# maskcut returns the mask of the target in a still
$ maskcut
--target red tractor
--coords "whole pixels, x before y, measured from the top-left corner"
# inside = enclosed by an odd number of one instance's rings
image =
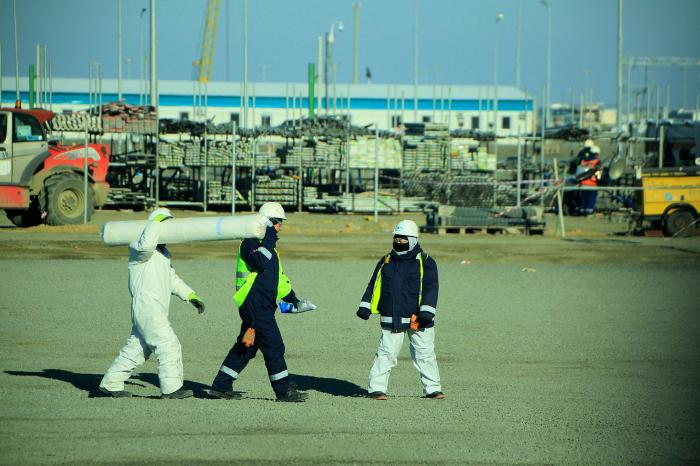
[[[85,151],[84,146],[64,146],[47,142],[45,123],[54,117],[54,113],[46,110],[27,110],[12,108],[0,108],[0,209],[4,209],[11,222],[18,226],[33,226],[44,222],[50,225],[79,224],[83,222],[85,207],[85,196],[87,196],[87,217],[89,221],[95,206],[103,206],[109,191],[109,184],[105,181],[109,163],[109,147],[103,144],[90,144],[87,151],[88,165],[88,190],[84,190],[84,175]]]

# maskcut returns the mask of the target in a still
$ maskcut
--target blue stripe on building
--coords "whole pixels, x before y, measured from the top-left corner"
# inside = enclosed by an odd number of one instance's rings
[[[365,98],[359,97],[350,99],[349,104],[351,110],[387,110],[387,107],[396,112],[413,110],[414,99],[405,99],[403,109],[400,100],[397,107],[393,99],[389,101],[385,98]],[[442,110],[465,111],[478,111],[480,101],[472,99],[468,100],[452,99],[451,103],[445,99],[441,108],[440,100],[424,99],[418,99],[418,109],[423,111]],[[255,98],[249,97],[249,106],[253,107],[253,100],[257,109],[283,109],[291,106],[291,99],[287,100],[283,97],[260,96]],[[52,104],[63,105],[67,104],[84,105],[89,104],[89,93],[80,93],[53,92]],[[170,106],[189,107],[193,105],[193,95],[177,95],[161,94],[159,97],[161,106]],[[502,111],[529,111],[533,109],[532,100],[498,100],[498,108]],[[208,100],[208,107],[241,107],[241,96],[223,96],[209,95]],[[15,92],[4,91],[1,100],[8,106],[15,100]],[[139,98],[138,94],[122,94],[127,103],[138,106]],[[481,102],[481,111],[493,110],[493,101],[484,99]],[[117,95],[107,93],[102,95],[103,103],[117,101]],[[348,106],[348,100],[338,98],[336,108],[346,110]],[[27,92],[21,92],[20,97],[23,102],[28,103],[29,97]],[[302,106],[307,109],[308,103],[308,98],[302,98]],[[321,108],[325,108],[325,100],[321,98]],[[331,99],[328,104],[333,107]]]

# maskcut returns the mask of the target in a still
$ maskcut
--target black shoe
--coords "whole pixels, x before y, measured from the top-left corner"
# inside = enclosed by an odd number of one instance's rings
[[[100,392],[101,392],[107,396],[115,398],[128,398],[133,396],[131,392],[122,390],[120,391],[110,391],[103,387],[99,387]]]
[[[190,390],[186,390],[181,388],[176,391],[168,394],[162,394],[161,397],[163,399],[181,399],[188,398],[193,396],[193,392]]]
[[[383,392],[377,391],[376,392],[372,392],[367,395],[367,397],[376,400],[388,400],[388,396]]]
[[[223,390],[213,387],[211,387],[209,391],[209,395],[214,398],[230,400],[233,399],[241,399],[241,394],[237,392],[230,390]]]
[[[428,394],[425,396],[426,398],[435,399],[443,399],[445,398],[445,394],[444,393],[440,391],[437,391],[430,394]]]
[[[278,395],[276,401],[281,402],[305,402],[308,397],[309,396],[305,393],[297,391],[296,388],[290,388],[286,394],[282,396]]]

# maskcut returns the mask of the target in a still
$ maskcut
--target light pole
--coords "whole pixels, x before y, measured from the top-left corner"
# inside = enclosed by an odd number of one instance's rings
[[[326,114],[329,110],[329,92],[328,88],[329,72],[331,70],[333,74],[332,81],[333,86],[335,89],[336,76],[335,69],[334,50],[335,36],[334,29],[337,24],[338,32],[342,32],[344,28],[342,21],[336,21],[331,24],[329,31],[326,35],[326,55],[324,76],[325,98]],[[335,94],[333,97],[334,100],[333,105],[334,113],[336,107],[335,98]]]
[[[122,0],[118,0],[117,4],[118,12],[117,16],[118,18],[117,34],[118,36],[118,68],[117,99],[122,101],[122,68],[123,64],[122,51]]]
[[[498,153],[498,144],[497,140],[498,132],[498,62],[499,40],[499,31],[498,24],[504,19],[505,15],[499,12],[496,16],[495,38],[494,45],[494,66],[493,70],[494,78],[494,102],[493,106],[494,112],[494,150],[497,158]]]
[[[414,66],[413,75],[414,81],[413,85],[414,115],[414,121],[418,122],[418,90],[417,92],[419,76],[418,55],[419,33],[419,9],[418,0],[415,0],[414,9]]]
[[[547,47],[546,70],[546,94],[543,99],[546,111],[545,114],[545,120],[543,124],[545,128],[551,123],[551,111],[550,107],[551,93],[551,34],[552,30],[551,25],[551,9],[547,0],[541,0],[541,4],[547,8]]]
[[[515,82],[516,87],[519,91],[521,82],[521,53],[522,31],[522,0],[518,0],[518,6],[517,29],[516,59]]]
[[[144,15],[147,11],[147,8],[142,8],[140,14],[140,35],[139,40],[140,44],[139,59],[139,105],[146,105],[146,69],[147,61],[144,49],[144,42],[145,28]]]
[[[585,91],[581,113],[583,120],[584,128],[589,116],[585,114],[585,110],[588,106],[587,100],[588,100],[590,92],[589,88],[590,86],[590,76],[591,72],[588,68],[583,71],[585,83]]]

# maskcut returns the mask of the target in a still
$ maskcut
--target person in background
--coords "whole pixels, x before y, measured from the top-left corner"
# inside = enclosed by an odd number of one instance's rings
[[[439,290],[437,266],[433,258],[424,253],[418,243],[418,227],[412,220],[402,220],[393,231],[393,249],[378,261],[356,313],[362,319],[367,320],[373,314],[380,314],[381,335],[379,344],[369,376],[368,397],[377,400],[387,400],[388,380],[402,346],[404,334],[408,333],[410,341],[410,351],[414,367],[419,371],[421,384],[426,398],[441,399],[445,397],[442,391],[438,367],[434,347],[435,332],[434,323]]]
[[[578,214],[584,216],[592,215],[594,213],[597,199],[597,190],[593,189],[597,187],[601,174],[601,161],[599,155],[600,149],[597,145],[593,145],[588,153],[581,160],[579,165],[582,173],[590,175],[582,180],[580,185],[592,189],[584,189],[579,191]]]
[[[162,393],[161,398],[176,399],[191,397],[193,393],[189,390],[182,389],[184,377],[181,345],[169,322],[169,310],[170,298],[173,293],[184,301],[189,301],[202,315],[206,306],[195,293],[175,272],[171,262],[171,256],[165,244],[159,242],[162,222],[174,217],[168,209],[160,208],[155,210],[149,215],[147,223],[138,240],[131,243],[129,247],[129,290],[132,297],[131,313],[132,319],[132,330],[127,342],[105,374],[99,386],[101,392],[112,397],[131,397],[132,393],[124,390],[124,382],[131,376],[133,369],[154,354],[158,360],[158,373],[160,388]]]

